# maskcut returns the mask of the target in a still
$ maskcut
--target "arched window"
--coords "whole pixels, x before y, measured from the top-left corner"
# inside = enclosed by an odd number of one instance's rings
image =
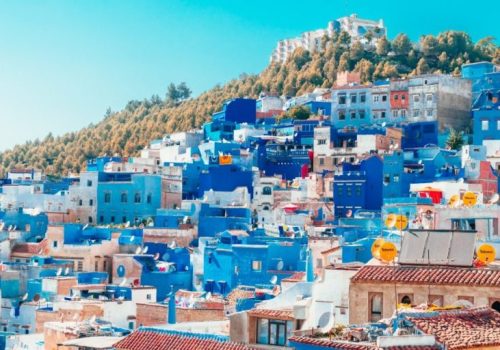
[[[127,193],[122,193],[120,199],[121,197],[121,202],[124,203],[128,202],[128,198]]]
[[[404,304],[411,304],[411,299],[408,295],[404,295],[401,299],[401,303]]]
[[[375,293],[371,294],[369,299],[370,303],[370,321],[373,322],[378,322],[381,318],[382,320],[383,301],[383,297],[382,293]]]
[[[498,312],[500,312],[500,301],[496,301],[491,304],[491,308],[497,311]]]

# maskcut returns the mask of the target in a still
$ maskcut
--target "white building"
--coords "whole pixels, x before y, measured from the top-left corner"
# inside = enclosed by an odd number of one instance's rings
[[[355,14],[351,14],[353,15],[340,18],[329,22],[327,28],[304,32],[301,36],[278,41],[276,49],[273,52],[270,59],[271,62],[283,63],[291,56],[295,49],[300,48],[313,52],[321,50],[322,38],[326,36],[331,38],[337,32],[345,31],[350,35],[352,40],[360,40],[363,44],[374,45],[378,39],[386,35],[386,29],[382,19],[377,21],[361,19]],[[371,33],[373,37],[369,40],[365,34]]]

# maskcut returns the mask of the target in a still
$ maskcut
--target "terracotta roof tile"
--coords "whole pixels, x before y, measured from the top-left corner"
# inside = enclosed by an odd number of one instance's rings
[[[294,336],[288,340],[292,343],[298,343],[316,346],[324,348],[329,348],[341,350],[377,350],[377,346],[370,344],[363,344],[350,342],[346,342],[334,340],[331,340],[327,338],[315,338],[300,336]]]
[[[291,310],[280,310],[260,309],[253,309],[248,312],[249,315],[254,317],[270,319],[289,320],[294,320],[293,311]]]
[[[253,298],[255,295],[255,291],[251,290],[246,290],[239,288],[235,288],[237,289],[233,289],[228,295],[227,298],[228,302],[232,305],[236,304],[238,300],[243,299]]]
[[[208,350],[256,350],[246,345],[228,341],[228,337],[182,332],[151,328],[140,328],[114,345],[117,350],[149,350],[153,349],[158,350],[197,350],[201,349]]]
[[[44,254],[46,250],[48,242],[47,239],[44,239],[38,243],[17,243],[13,248],[11,254],[20,254],[31,255]]]
[[[453,285],[500,287],[500,270],[484,268],[474,268],[456,267],[434,266],[430,267],[418,266],[377,266],[365,265],[351,279],[352,283],[365,282],[393,282],[418,284]]]
[[[449,350],[455,350],[485,347],[500,349],[500,313],[488,308],[483,307],[473,309],[432,313],[431,315],[426,314],[418,315],[406,316],[416,327],[425,333],[435,335],[436,341],[442,344]]]
[[[288,282],[299,282],[303,281],[306,274],[304,273],[306,272],[295,272],[294,274],[289,277],[286,278],[281,281]]]

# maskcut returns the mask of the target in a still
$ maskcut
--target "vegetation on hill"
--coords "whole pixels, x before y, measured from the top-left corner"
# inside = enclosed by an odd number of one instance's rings
[[[191,92],[186,84],[169,85],[165,98],[155,95],[148,99],[129,101],[122,111],[114,112],[108,109],[102,121],[75,132],[70,132],[60,136],[47,135],[44,139],[26,142],[0,154],[0,174],[15,166],[40,168],[49,174],[62,175],[83,170],[87,159],[106,154],[113,155],[133,156],[151,141],[171,132],[191,129],[200,126],[209,119],[211,114],[220,108],[224,100],[234,97],[256,97],[263,93],[291,96],[311,91],[316,87],[330,87],[334,84],[337,72],[352,70],[360,72],[362,82],[419,74],[440,72],[459,75],[461,64],[486,60],[500,64],[500,49],[490,36],[475,43],[465,32],[447,31],[436,36],[428,35],[422,37],[417,45],[404,34],[400,34],[392,41],[385,39],[379,41],[376,47],[367,49],[358,41],[351,42],[349,35],[343,32],[332,38],[322,38],[322,52],[312,53],[298,48],[285,65],[271,64],[258,75],[243,75],[221,86],[217,86],[195,98],[190,98]]]

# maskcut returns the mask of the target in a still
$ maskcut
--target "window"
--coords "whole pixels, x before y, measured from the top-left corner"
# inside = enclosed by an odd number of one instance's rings
[[[350,97],[351,103],[357,103],[357,94],[351,94]]]
[[[134,203],[141,203],[141,194],[139,193],[135,193],[134,199]]]
[[[99,219],[100,223],[103,223],[104,221],[104,216],[101,215]]]
[[[433,95],[431,94],[426,94],[426,101],[429,103],[433,101]]]
[[[147,300],[151,300],[151,294],[147,294],[146,297]]]
[[[398,181],[399,183],[399,175],[394,175],[393,178],[393,182],[397,183]]]
[[[432,117],[433,115],[433,110],[431,109],[427,109],[426,112],[426,116],[428,117]]]
[[[262,194],[265,195],[271,195],[272,193],[272,188],[269,186],[265,186],[264,188],[263,186]]]
[[[104,195],[104,202],[106,203],[110,203],[111,201],[111,193],[107,192]]]
[[[345,111],[339,111],[339,120],[345,120]]]
[[[397,118],[398,116],[398,110],[393,110],[392,113],[393,118]]]
[[[81,198],[79,201],[79,206],[83,206],[83,201]]]
[[[416,118],[420,117],[420,110],[416,109],[417,110],[413,110],[413,117]]]
[[[379,101],[379,95],[373,95],[373,101],[374,103],[378,103]]]
[[[406,100],[406,96],[405,95],[401,95],[401,100],[404,101]]]
[[[319,165],[322,165],[323,167],[324,163],[324,158],[319,158]]]
[[[107,262],[105,259],[103,262],[103,271],[105,271],[106,273],[107,269]]]
[[[420,101],[420,96],[418,94],[414,94],[413,97],[413,102],[415,103],[419,103]]]
[[[53,248],[57,248],[58,246],[58,241],[54,240],[56,241],[53,241],[53,245],[52,243]]]
[[[147,204],[151,204],[152,202],[152,195],[153,194],[149,193],[147,195],[146,202],[147,200]]]
[[[111,223],[114,223],[115,222],[115,218],[116,217],[112,216],[110,218]]]
[[[390,175],[384,175],[383,182],[383,183],[387,185],[388,184],[390,183]]]
[[[500,130],[500,120],[497,120],[497,130]]]
[[[91,223],[89,224],[93,223],[93,219],[92,216],[89,216],[88,219],[88,223]]]
[[[126,223],[127,222],[127,218],[128,217],[124,216],[122,218],[122,223]]]
[[[403,304],[411,305],[412,303],[413,295],[411,294],[399,294],[398,297],[400,303]]]
[[[383,302],[383,294],[381,293],[369,293],[369,309],[370,315],[369,320],[372,322],[378,322],[381,318],[382,320]]]
[[[120,199],[121,203],[127,203],[128,201],[128,197],[127,193],[122,193]]]
[[[386,113],[387,112],[383,111],[381,113],[381,118],[386,118]]]
[[[393,97],[394,100],[397,101],[398,101],[399,97],[399,95],[395,94]]]
[[[92,180],[87,180],[87,187],[92,187]]]
[[[89,206],[93,206],[93,199],[90,199],[89,202]]]
[[[252,271],[261,271],[262,267],[262,261],[258,260],[253,260],[252,263]]]
[[[364,119],[365,117],[365,110],[359,110],[358,113],[360,119]]]
[[[77,270],[78,272],[82,272],[83,270],[83,261],[79,260],[81,261],[77,261]]]
[[[98,262],[96,259],[94,266],[94,271],[96,271],[97,273],[98,269]]]
[[[278,346],[285,346],[288,342],[288,338],[292,337],[293,329],[293,322],[291,321],[274,320],[262,319],[258,319],[257,324],[257,343],[262,344]]]
[[[342,105],[345,105],[346,103],[346,95],[344,94],[339,94],[338,97],[339,101],[338,103]]]
[[[366,93],[360,93],[360,103],[365,103],[366,101]]]
[[[321,139],[319,140],[318,141],[318,145],[326,145],[326,139]]]
[[[382,102],[386,102],[387,100],[387,95],[382,95]]]
[[[351,119],[356,119],[356,112],[355,111],[351,111],[350,113]]]
[[[406,117],[406,110],[402,110],[400,111],[401,117]]]
[[[489,129],[489,121],[487,120],[482,120],[481,123],[481,130],[485,131]]]

